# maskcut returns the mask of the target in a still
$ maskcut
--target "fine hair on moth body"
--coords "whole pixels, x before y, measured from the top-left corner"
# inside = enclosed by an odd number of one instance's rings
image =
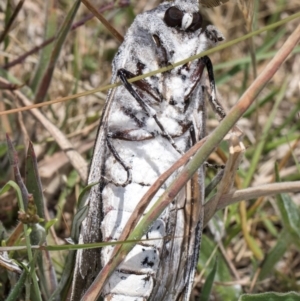
[[[85,243],[117,241],[132,213],[140,200],[159,176],[178,160],[184,153],[205,136],[206,105],[205,101],[206,79],[208,77],[210,94],[209,101],[220,120],[226,115],[217,98],[212,63],[206,56],[183,65],[130,84],[127,79],[173,64],[214,46],[225,38],[212,24],[203,29],[198,0],[177,0],[169,2],[164,2],[155,8],[138,15],[129,29],[113,61],[112,68],[112,83],[122,80],[122,86],[109,91],[97,136],[87,184],[100,182],[91,188],[85,203],[88,208],[87,214],[81,225],[79,243]],[[146,300],[189,300],[200,248],[203,216],[204,186],[204,167],[202,166],[185,187],[146,232],[141,242],[136,244],[119,267],[106,280],[104,287],[98,294],[105,300],[123,301]],[[86,294],[101,270],[111,258],[114,247],[108,246],[101,249],[78,250],[72,285],[72,300],[79,300]],[[181,169],[178,169],[166,182],[154,196],[145,213],[163,193],[168,185],[174,180]],[[203,5],[208,6],[219,5],[220,1],[207,1]]]

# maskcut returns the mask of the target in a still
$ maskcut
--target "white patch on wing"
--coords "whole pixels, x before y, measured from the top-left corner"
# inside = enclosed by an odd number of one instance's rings
[[[115,271],[110,278],[109,282],[105,286],[103,292],[105,294],[117,294],[125,296],[136,297],[142,296],[146,298],[150,296],[153,286],[153,280],[151,276],[145,275],[140,275],[123,273],[119,271]],[[124,298],[116,300],[126,300],[124,296]],[[133,299],[128,299],[131,300]]]

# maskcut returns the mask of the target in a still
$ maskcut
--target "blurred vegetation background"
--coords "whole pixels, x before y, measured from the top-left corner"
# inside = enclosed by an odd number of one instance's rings
[[[0,78],[8,80],[13,86],[0,85],[0,112],[25,105],[10,93],[15,88],[33,103],[39,103],[109,85],[111,76],[111,63],[120,43],[82,3],[77,11],[72,1],[8,0],[0,2]],[[299,254],[300,212],[300,193],[294,193],[264,198],[230,206],[218,214],[206,230],[203,239],[193,297],[197,301],[206,277],[213,268],[217,257],[218,262],[211,300],[236,300],[243,293],[274,291],[285,292],[292,290],[300,292],[300,258]],[[91,158],[97,130],[106,96],[105,90],[40,108],[41,120],[27,111],[0,116],[0,187],[15,177],[8,159],[5,132],[9,135],[18,154],[19,166],[23,177],[28,142],[32,141],[38,163],[38,170],[42,183],[45,206],[45,221],[55,220],[54,224],[47,236],[47,244],[65,244],[65,238],[69,237],[78,197],[85,183],[76,170],[86,167]],[[279,167],[277,181],[291,181],[300,180],[300,143],[300,46],[297,46],[293,53],[258,97],[257,102],[238,123],[245,135],[246,152],[235,179],[237,188],[267,184],[275,181],[275,162]],[[299,23],[299,18],[249,39],[210,56],[213,63],[220,101],[227,110],[235,103],[276,52]],[[300,11],[300,4],[298,0],[285,1],[281,0],[267,1],[231,1],[217,8],[201,10],[207,24],[214,24],[224,35],[227,41],[240,37],[251,31],[274,23]],[[123,36],[137,14],[158,5],[160,1],[131,1],[123,0],[114,2],[94,0],[93,5],[102,12],[111,25]],[[2,240],[10,238],[18,223],[18,206],[15,191],[11,190],[0,195],[0,219],[3,225],[0,235]],[[51,123],[72,143],[72,147],[85,158],[86,165],[74,166],[62,150],[62,139],[49,130]],[[12,285],[11,275],[0,267],[0,300],[4,300]],[[66,252],[58,251],[50,253],[58,280],[64,268]],[[223,164],[229,148],[223,143],[218,151],[210,156],[210,162]],[[208,111],[208,133],[219,123],[213,113]],[[21,261],[24,256],[21,252],[8,255]],[[23,243],[20,235],[13,245]],[[45,41],[51,41],[45,47]]]

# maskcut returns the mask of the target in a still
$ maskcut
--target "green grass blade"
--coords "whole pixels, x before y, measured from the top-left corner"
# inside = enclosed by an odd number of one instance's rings
[[[52,49],[53,51],[53,43],[50,43],[44,47],[40,50],[39,59],[36,70],[30,85],[33,92],[35,93],[37,89],[45,71],[50,60]],[[52,7],[53,3],[52,1],[45,1],[45,11],[44,9],[45,17],[44,40],[46,41],[54,36],[57,30],[57,15],[56,8]]]
[[[28,201],[28,192],[26,187],[22,179],[18,164],[18,156],[16,151],[14,148],[13,144],[8,135],[7,134],[6,138],[8,149],[8,154],[10,163],[13,168],[15,178],[18,185],[20,189],[22,194],[22,198],[21,198],[23,206],[19,208],[25,211],[24,208],[27,209]],[[19,206],[21,205],[20,203]]]
[[[269,31],[273,34],[268,39],[264,40],[264,42],[258,50],[258,54],[262,54],[266,53],[270,49],[274,48],[275,44],[283,37],[286,32],[286,28],[283,28],[278,31]]]
[[[34,201],[37,208],[37,213],[39,217],[45,219],[45,206],[44,197],[42,189],[42,186],[38,171],[38,167],[36,157],[32,143],[30,142],[28,147],[26,159],[25,164],[25,174],[26,176],[25,180],[25,184],[29,193],[33,195]]]
[[[202,289],[201,300],[202,301],[209,301],[210,296],[213,284],[217,269],[218,263],[217,258],[216,258],[212,269],[208,275]]]
[[[33,287],[34,288],[30,290],[33,292],[35,300],[42,301],[42,297],[41,296],[40,291],[37,280],[38,278],[35,271],[35,263],[30,242],[28,227],[26,224],[23,224],[24,234],[25,241],[28,258],[29,263],[30,267],[30,274],[32,279]],[[0,195],[7,191],[8,191],[9,188],[13,188],[16,192],[19,209],[23,211],[24,212],[25,210],[22,198],[22,194],[20,189],[18,185],[14,182],[12,181],[8,181],[0,190]]]
[[[26,279],[28,276],[27,272],[24,270],[17,282],[10,292],[5,301],[14,301],[21,300],[19,297],[22,292],[23,291]]]
[[[80,0],[76,0],[73,5],[66,17],[58,33],[58,37],[55,42],[47,68],[44,73],[36,94],[35,103],[43,102],[49,87],[57,60],[59,56],[61,49],[70,30],[71,26],[76,14],[81,2]]]
[[[76,250],[72,250],[68,253],[61,278],[56,290],[54,291],[49,300],[49,301],[53,301],[60,297],[61,300],[65,300],[67,294],[72,281],[72,273],[73,273]],[[86,215],[88,211],[88,207],[84,205],[85,201],[87,197],[91,187],[98,183],[94,183],[85,187],[83,191],[80,193],[78,203],[78,208],[73,220],[71,232],[71,238],[73,242],[78,243],[79,236],[80,232],[80,226]]]
[[[277,293],[267,292],[269,293],[256,294],[252,294],[242,295],[239,299],[239,301],[298,301],[300,300],[300,296],[299,294],[295,292],[283,293]]]
[[[223,70],[226,68],[231,68],[236,67],[240,65],[245,65],[250,64],[251,60],[250,56],[244,56],[244,57],[216,64],[214,67],[214,71]],[[276,51],[270,51],[268,52],[262,53],[258,53],[256,58],[258,62],[263,60],[270,59],[276,54]],[[224,73],[217,78],[216,81],[219,85],[224,83],[227,81],[221,78],[228,78],[224,75],[231,71],[226,71],[228,72]],[[292,53],[295,54],[300,52],[300,46],[296,47],[295,48]]]
[[[5,27],[7,28],[10,22],[12,13],[12,7],[10,1],[7,1],[5,9]],[[9,36],[5,33],[8,33],[4,30],[3,34],[4,40],[4,49],[7,49],[9,45],[9,40],[10,42]],[[5,60],[7,61],[7,57]]]
[[[261,280],[265,279],[268,275],[273,272],[274,268],[277,263],[282,257],[286,251],[289,245],[293,242],[293,238],[292,237],[287,230],[283,230],[277,240],[275,245],[271,250],[266,256],[262,264],[260,273],[259,278]]]
[[[279,92],[275,89],[269,92],[264,98],[259,101],[258,108],[260,108],[264,106],[266,104],[272,101],[274,97],[274,96]],[[249,118],[255,111],[257,109],[256,106],[251,106],[244,115],[243,117],[245,118]]]
[[[41,182],[38,171],[38,167],[34,150],[32,143],[30,141],[29,145],[25,163],[26,179],[26,185],[28,192],[32,194],[36,208],[38,216],[44,219],[45,217],[44,207],[45,205]],[[38,251],[34,251],[39,253],[36,254],[36,260],[38,268],[39,278],[41,290],[43,291],[43,295],[48,299],[57,286],[57,280],[55,271],[51,260],[49,250],[41,253]],[[32,231],[30,236],[32,245],[47,245],[46,238],[46,232],[44,228],[38,224],[32,224]]]
[[[0,45],[5,39],[5,49],[8,45],[8,34],[11,27],[18,15],[21,10],[25,0],[20,0],[15,8],[15,9],[11,16],[9,16],[10,14],[11,5],[10,1],[7,1],[7,5],[5,13],[5,27],[1,34],[0,35]]]
[[[276,203],[281,215],[282,219],[282,223],[285,229],[285,230],[289,232],[289,235],[293,237],[293,241],[299,249],[300,247],[300,236],[299,232],[300,226],[300,212],[299,208],[295,203],[290,197],[287,193],[283,193],[276,196]],[[277,165],[276,166],[276,171],[275,169],[276,177],[276,181],[280,183],[279,173]]]
[[[284,97],[286,91],[287,85],[286,81],[282,86],[282,87],[276,100],[268,119],[266,122],[265,126],[263,129],[260,139],[255,148],[255,151],[252,157],[251,164],[250,162],[250,167],[243,182],[243,187],[248,187],[250,184],[256,169],[262,153],[264,148],[265,143],[269,136],[268,136],[272,125],[280,104]]]
[[[273,141],[268,142],[265,146],[264,149],[265,152],[268,152],[276,148],[289,142],[291,142],[296,140],[300,138],[300,136],[299,132],[294,132],[296,131],[292,129],[292,130],[288,132],[283,136]]]

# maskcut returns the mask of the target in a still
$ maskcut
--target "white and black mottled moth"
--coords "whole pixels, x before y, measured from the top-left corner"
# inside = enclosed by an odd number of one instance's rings
[[[206,56],[163,73],[129,84],[127,79],[167,66],[201,52],[223,40],[223,35],[213,26],[202,27],[202,20],[197,0],[176,0],[172,2],[164,2],[154,9],[138,15],[129,29],[113,61],[113,73],[112,82],[122,81],[123,85],[109,92],[97,137],[88,180],[88,184],[100,181],[99,185],[93,186],[86,203],[89,207],[87,216],[82,224],[79,243],[87,243],[105,241],[117,241],[132,212],[144,194],[159,176],[175,162],[194,144],[205,136],[205,94],[206,78],[204,72],[206,67],[210,84],[210,102],[221,119],[226,115],[217,100],[211,60]],[[103,300],[122,301],[163,300],[168,301],[189,299],[201,242],[204,190],[204,167],[198,170],[196,185],[188,184],[154,223],[145,238],[159,238],[137,244],[118,268],[106,282],[102,294]],[[72,300],[78,301],[91,284],[101,269],[109,261],[113,246],[100,249],[78,251],[72,287]],[[153,202],[163,193],[166,186],[172,182],[178,173],[174,173],[155,196]],[[217,5],[220,1],[205,1]]]

